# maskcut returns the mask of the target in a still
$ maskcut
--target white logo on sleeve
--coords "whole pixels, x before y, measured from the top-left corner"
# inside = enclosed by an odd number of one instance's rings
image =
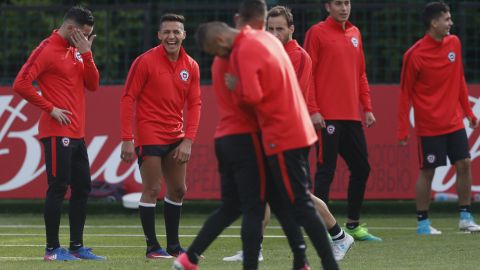
[[[436,158],[436,156],[432,154],[431,154],[427,156],[427,159],[428,163],[433,164],[435,162]]]
[[[184,69],[184,71],[183,69],[180,73],[180,77],[183,81],[187,81],[189,78],[189,73],[188,71]]]
[[[327,133],[331,135],[335,133],[335,127],[334,125],[330,125],[328,126],[327,127]]]
[[[80,53],[77,51],[76,50],[75,56],[78,61],[83,62],[83,58],[82,58]]]
[[[455,52],[450,52],[448,55],[448,60],[449,58],[450,62],[455,62],[456,56]]]
[[[351,41],[352,43],[355,48],[358,48],[359,44],[359,42],[357,38],[353,37],[352,36]]]
[[[68,147],[70,143],[70,139],[66,137],[63,137],[61,140],[64,147]]]

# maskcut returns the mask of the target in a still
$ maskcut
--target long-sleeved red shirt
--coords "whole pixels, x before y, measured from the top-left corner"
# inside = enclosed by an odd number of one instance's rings
[[[305,50],[300,46],[296,40],[292,39],[284,45],[284,47],[291,61],[296,73],[297,77],[302,93],[307,105],[309,112],[317,112],[318,108],[316,107],[315,94],[313,90],[312,62],[311,58]]]
[[[372,111],[370,92],[366,72],[362,41],[359,29],[347,21],[344,30],[341,24],[337,22],[329,16],[325,21],[319,23],[311,27],[307,32],[304,47],[312,59],[314,83],[315,99],[318,110],[326,120],[353,120],[360,121],[361,117],[359,112],[360,102],[365,112]]]
[[[85,88],[92,91],[96,91],[99,86],[99,74],[93,59],[91,51],[81,54],[54,30],[51,36],[41,42],[38,47],[34,50],[18,74],[14,82],[13,90],[34,105],[40,108],[42,112],[39,123],[39,137],[42,138],[56,136],[75,138],[83,138],[85,134]],[[61,125],[57,120],[50,116],[50,114],[54,107],[70,111],[73,114],[68,116],[72,123],[66,125]],[[33,81],[37,81],[42,94],[40,96],[36,90],[32,85]]]
[[[233,74],[237,77],[238,82],[234,92],[239,101],[248,104],[254,108],[262,134],[263,145],[266,155],[273,155],[288,150],[311,146],[317,139],[316,134],[297,80],[294,68],[283,46],[278,39],[268,32],[253,30],[247,25],[241,31],[235,39],[230,56],[230,62],[233,69]]]
[[[464,127],[463,118],[468,116],[476,120],[468,100],[468,93],[464,75],[460,42],[457,36],[449,35],[441,41],[437,41],[427,34],[413,45],[404,55],[401,79],[401,93],[399,103],[399,120],[398,139],[402,140],[408,138],[409,122],[409,109],[413,104],[416,130],[418,136],[435,136],[450,133]]]
[[[181,48],[177,62],[170,62],[163,46],[159,45],[142,54],[133,62],[126,81],[124,93],[121,99],[121,140],[134,140],[133,124],[134,114],[134,105],[136,105],[135,126],[135,145],[171,144],[184,137],[194,141],[199,125],[201,104],[200,93],[200,77],[198,63]],[[186,131],[182,130],[184,126],[183,113],[185,103],[187,103],[187,120]]]
[[[229,135],[258,132],[258,125],[254,110],[249,106],[243,106],[235,101],[234,93],[226,86],[224,77],[226,73],[230,73],[229,60],[226,58],[215,57],[211,68],[212,76],[212,85],[216,95],[219,117],[220,119],[216,129],[214,137],[218,138]]]

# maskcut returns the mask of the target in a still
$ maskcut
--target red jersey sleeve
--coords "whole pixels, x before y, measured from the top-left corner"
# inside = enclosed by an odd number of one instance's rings
[[[370,94],[370,90],[366,73],[366,67],[364,54],[363,47],[363,42],[360,34],[360,65],[361,69],[360,74],[359,87],[360,101],[363,107],[364,112],[370,112],[372,111],[372,107]]]
[[[459,57],[460,73],[460,77],[461,81],[460,84],[461,88],[460,90],[459,101],[462,108],[464,112],[465,116],[469,117],[475,121],[476,123],[477,119],[477,118],[474,114],[470,105],[469,100],[468,88],[466,82],[464,74],[464,69],[463,64],[462,57]],[[460,53],[462,50],[460,41],[457,38],[458,50]]]
[[[14,82],[13,86],[13,90],[29,102],[34,105],[46,112],[49,113],[53,110],[53,104],[49,101],[37,93],[36,89],[33,87],[32,83],[44,72],[48,69],[50,60],[48,54],[45,50],[45,48],[49,41],[43,41],[32,53],[18,74]]]
[[[242,50],[239,48],[233,59],[237,74],[240,85],[240,87],[237,87],[238,91],[235,91],[237,94],[240,101],[252,105],[261,102],[263,97],[263,93],[259,77],[259,71],[262,65],[263,59],[258,59],[258,53],[255,53],[253,49]]]
[[[188,106],[187,117],[187,125],[185,133],[185,137],[193,141],[194,141],[198,130],[200,118],[201,110],[201,100],[200,95],[201,97],[200,86],[200,74],[198,64],[195,63],[191,86],[188,93],[187,102]]]
[[[138,95],[140,94],[148,76],[148,72],[145,63],[142,63],[142,58],[138,57],[133,63],[129,71],[125,86],[123,95],[121,99],[120,106],[121,128],[121,139],[124,141],[133,140],[134,136],[133,129],[133,124],[134,104],[136,103]]]
[[[311,68],[310,85],[308,93],[307,105],[309,113],[312,114],[320,111],[316,101],[316,91],[317,91],[312,74],[316,74],[316,70],[318,65],[319,40],[314,41],[315,35],[313,34],[314,28],[310,28],[307,32],[304,44],[304,48],[310,57],[311,61]]]
[[[81,56],[83,60],[84,70],[84,82],[86,89],[91,90],[89,91],[94,91],[98,90],[99,86],[99,73],[97,68],[94,62],[93,55],[91,51],[81,54]]]
[[[408,138],[409,130],[409,111],[412,103],[411,96],[415,82],[418,72],[418,67],[415,62],[415,60],[412,56],[412,52],[407,52],[404,57],[403,62],[403,66],[401,74],[401,80],[400,85],[401,89],[399,101],[398,122],[399,126],[397,136],[398,140],[403,140]]]

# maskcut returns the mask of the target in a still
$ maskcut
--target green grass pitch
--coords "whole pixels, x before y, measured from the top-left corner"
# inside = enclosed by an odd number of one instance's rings
[[[97,254],[107,256],[109,260],[100,262],[83,261],[75,262],[45,262],[41,261],[44,251],[44,235],[43,218],[41,214],[0,214],[0,269],[28,270],[33,269],[109,269],[115,270],[126,269],[171,269],[173,260],[144,260],[144,241],[137,214],[89,215],[85,231],[85,245],[93,248]],[[371,243],[357,242],[340,264],[341,269],[369,270],[376,269],[480,269],[479,257],[480,251],[480,234],[465,234],[457,231],[457,214],[433,214],[431,219],[434,226],[444,232],[442,236],[420,237],[415,234],[415,215],[372,215],[364,216],[363,221],[368,223],[369,230],[385,240],[381,243]],[[232,255],[240,249],[239,222],[236,222],[233,226],[225,230],[220,238],[215,241],[204,254],[206,258],[200,262],[200,269],[241,269],[241,264],[223,262],[222,257]],[[292,258],[287,242],[278,226],[277,222],[273,220],[266,231],[263,247],[265,260],[260,265],[260,269],[270,269],[274,270],[291,269]],[[187,247],[200,228],[207,216],[186,214],[182,218],[180,231],[182,244]],[[315,254],[313,246],[309,244],[307,250],[312,269],[321,269],[319,261]],[[68,242],[67,216],[62,216],[61,245],[66,246]],[[157,217],[157,232],[161,244],[165,246],[163,219],[159,213]],[[346,219],[343,215],[336,218],[341,224]]]

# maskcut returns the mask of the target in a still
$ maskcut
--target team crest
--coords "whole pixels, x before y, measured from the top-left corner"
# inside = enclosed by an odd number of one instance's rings
[[[427,159],[428,163],[433,164],[435,162],[436,158],[436,156],[432,154],[431,154],[427,156]]]
[[[183,69],[180,73],[180,77],[183,81],[187,81],[189,78],[189,72],[187,70]]]
[[[448,55],[448,60],[449,58],[450,62],[455,62],[456,56],[455,52],[450,52]]]
[[[357,38],[353,37],[352,36],[351,41],[352,43],[355,48],[358,48],[359,44],[359,42]]]
[[[66,137],[63,137],[61,140],[64,147],[68,147],[70,143],[70,139]]]
[[[225,73],[224,78],[225,84],[230,91],[234,91],[236,87],[237,83],[237,79],[234,75],[229,73]]]
[[[83,62],[83,58],[82,58],[80,53],[77,51],[75,54],[76,59],[81,62]]]
[[[330,125],[325,129],[327,129],[327,133],[331,135],[335,133],[335,127],[334,125]]]

